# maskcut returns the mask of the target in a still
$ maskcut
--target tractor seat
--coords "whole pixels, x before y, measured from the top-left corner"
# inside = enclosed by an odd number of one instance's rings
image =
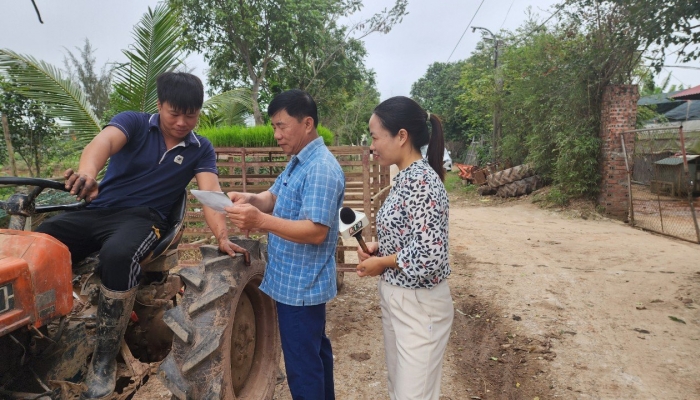
[[[170,249],[174,247],[176,248],[179,243],[183,233],[183,224],[187,208],[187,192],[186,189],[173,206],[169,215],[168,218],[169,229],[162,235],[154,249],[141,261],[141,266],[144,267],[165,253]],[[147,267],[143,270],[150,270]]]

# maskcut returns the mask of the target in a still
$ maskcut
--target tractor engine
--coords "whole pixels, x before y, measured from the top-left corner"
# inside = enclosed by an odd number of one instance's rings
[[[63,331],[65,327],[65,317],[71,312],[73,301],[72,277],[70,254],[66,246],[52,237],[45,234],[3,229],[0,233],[0,352],[5,360],[0,365],[0,387],[4,387],[17,379],[21,379],[22,369],[33,358],[43,353],[61,351],[50,338],[47,326],[60,320],[59,330]]]
[[[48,235],[32,232],[9,230],[0,230],[0,338],[21,327],[30,325],[35,328],[39,328],[58,317],[64,316],[70,313],[73,303],[72,277],[70,253],[65,245]]]

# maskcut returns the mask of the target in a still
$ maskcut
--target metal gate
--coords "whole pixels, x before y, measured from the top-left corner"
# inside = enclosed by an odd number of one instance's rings
[[[700,206],[698,174],[700,163],[700,155],[687,154],[687,140],[694,146],[700,143],[700,132],[684,133],[682,127],[672,127],[629,131],[621,133],[621,140],[628,174],[629,218],[633,226],[689,241],[700,243],[700,232],[696,210]],[[632,155],[628,153],[624,143],[630,143],[628,135],[634,135]]]

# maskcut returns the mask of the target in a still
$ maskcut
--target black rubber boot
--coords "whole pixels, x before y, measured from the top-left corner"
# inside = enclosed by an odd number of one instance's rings
[[[101,285],[96,318],[96,342],[86,381],[87,390],[81,395],[81,399],[102,399],[112,394],[115,388],[117,364],[116,359],[132,310],[136,293],[136,287],[124,292],[112,291]]]

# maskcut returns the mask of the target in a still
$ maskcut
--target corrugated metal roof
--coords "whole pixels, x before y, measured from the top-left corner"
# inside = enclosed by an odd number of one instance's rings
[[[665,112],[664,115],[669,121],[678,121],[695,120],[700,119],[700,101],[693,101],[691,102],[684,102],[676,107],[670,110]]]
[[[672,91],[674,92],[654,94],[640,97],[637,104],[640,105],[655,105],[669,103],[678,103],[682,100],[674,100],[673,96],[681,92],[682,91]]]
[[[655,164],[660,165],[679,165],[683,164],[683,158],[680,156],[671,156],[673,157],[668,157],[655,162]],[[686,155],[686,160],[691,161],[699,157],[700,157],[700,155]]]
[[[700,85],[684,90],[675,94],[669,97],[678,100],[700,100]]]

